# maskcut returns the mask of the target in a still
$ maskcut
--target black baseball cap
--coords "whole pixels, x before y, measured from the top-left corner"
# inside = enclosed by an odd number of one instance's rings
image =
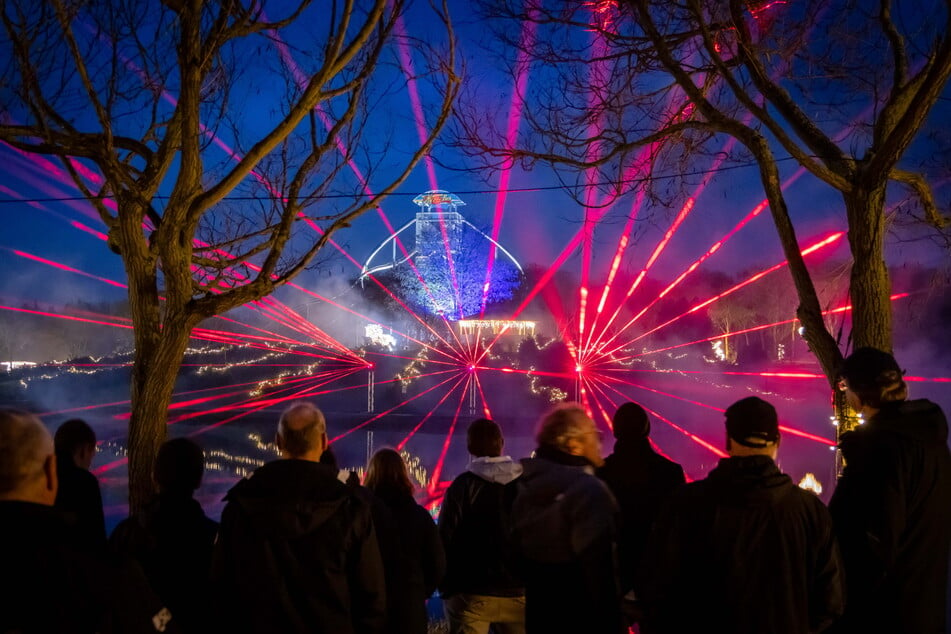
[[[749,397],[732,404],[726,411],[726,428],[729,438],[742,445],[752,448],[764,448],[768,445],[778,441],[779,437],[778,417],[775,408],[769,403],[757,397]]]

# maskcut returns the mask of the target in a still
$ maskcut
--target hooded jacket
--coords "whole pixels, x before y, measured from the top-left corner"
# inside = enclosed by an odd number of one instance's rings
[[[951,539],[951,457],[947,446],[948,430],[946,418],[938,406],[926,399],[886,404],[861,427],[843,435],[840,446],[846,465],[830,503],[846,566],[848,593],[847,612],[839,632],[875,631],[928,633],[945,631],[949,543]]]
[[[446,597],[459,593],[506,597],[520,596],[524,594],[524,584],[516,568],[512,539],[511,510],[516,491],[515,481],[522,474],[522,465],[505,456],[475,458],[467,471],[459,475],[450,485],[445,494],[439,518],[439,530],[447,555],[447,572],[440,591]]]
[[[653,633],[694,633],[714,629],[733,634],[805,634],[822,631],[842,613],[844,588],[840,557],[835,541],[832,522],[827,509],[814,494],[801,490],[766,456],[724,457],[706,479],[683,486],[654,523],[648,548],[646,574],[638,590],[648,609],[643,631]]]
[[[526,628],[528,632],[585,632],[591,634],[615,634],[624,630],[620,609],[620,586],[618,577],[616,545],[617,505],[608,487],[594,475],[594,469],[588,460],[543,445],[536,450],[536,457],[523,460],[523,475],[517,481],[517,493],[512,510],[516,544],[524,572],[526,592]]]
[[[253,632],[315,632],[341,634],[383,632],[385,617],[385,586],[384,575],[369,505],[338,479],[330,467],[309,461],[290,459],[268,463],[228,491],[213,559],[213,581],[220,594],[222,631]]]

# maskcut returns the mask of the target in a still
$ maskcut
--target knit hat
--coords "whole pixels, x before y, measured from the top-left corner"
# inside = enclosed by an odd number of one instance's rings
[[[742,445],[752,448],[763,448],[779,439],[778,417],[775,408],[767,402],[757,397],[748,397],[733,404],[726,411],[726,428],[729,438]]]
[[[613,418],[613,431],[615,438],[619,440],[628,439],[644,438],[648,436],[650,432],[650,422],[646,411],[638,404],[632,402],[628,402],[621,405],[616,412]]]
[[[857,349],[848,357],[844,360],[839,370],[839,375],[846,380],[850,388],[862,390],[877,389],[879,380],[882,375],[890,371],[896,371],[900,377],[903,372],[892,355],[872,347],[863,347]]]

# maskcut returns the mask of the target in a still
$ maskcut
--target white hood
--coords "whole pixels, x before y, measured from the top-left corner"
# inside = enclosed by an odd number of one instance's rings
[[[512,460],[510,456],[502,456],[498,457],[484,457],[474,458],[470,464],[469,471],[487,481],[502,484],[507,484],[518,478],[522,473],[523,468],[521,464]]]

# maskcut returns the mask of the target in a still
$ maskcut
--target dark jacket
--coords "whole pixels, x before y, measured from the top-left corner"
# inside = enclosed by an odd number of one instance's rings
[[[806,634],[823,630],[842,613],[844,588],[841,563],[828,510],[814,494],[800,489],[766,456],[723,458],[706,479],[683,486],[656,520],[648,546],[646,576],[637,589],[649,610],[642,629],[646,632],[689,634],[705,631],[720,631],[735,634]]]
[[[647,438],[617,440],[612,454],[605,459],[605,464],[595,472],[609,486],[620,507],[619,548],[620,570],[622,589],[626,592],[632,588],[635,572],[641,567],[652,523],[661,509],[676,489],[685,483],[685,475],[681,466],[656,453]]]
[[[945,416],[937,405],[925,399],[887,404],[862,427],[842,435],[841,446],[846,465],[830,503],[846,566],[848,594],[847,611],[839,632],[877,631],[928,633],[945,631],[949,541],[951,537],[951,460],[947,446],[948,428]]]
[[[155,627],[172,618],[164,627],[166,632],[178,632],[174,617],[164,610],[160,600],[150,589],[140,569],[135,566],[116,566],[97,555],[73,547],[68,540],[70,528],[60,513],[51,507],[24,502],[2,501],[0,507],[0,632],[27,634],[136,633],[161,631]]]
[[[447,554],[447,573],[440,587],[444,597],[460,593],[507,597],[524,596],[524,582],[517,570],[512,533],[511,510],[516,491],[515,481],[522,473],[522,465],[505,456],[496,458],[478,458],[473,461],[469,470],[459,475],[451,484],[445,493],[439,518],[439,530]]]
[[[186,632],[211,631],[212,626],[208,616],[208,590],[212,551],[217,531],[217,523],[207,518],[198,502],[187,493],[175,495],[167,493],[158,496],[141,512],[120,522],[111,535],[110,544],[114,554],[134,558],[141,566],[152,587],[174,614],[182,630]]]
[[[76,466],[71,460],[57,460],[58,489],[55,504],[56,508],[65,514],[67,521],[71,524],[70,537],[76,547],[97,552],[104,552],[106,545],[106,534],[102,499],[99,483],[96,477],[87,470]]]
[[[369,505],[337,479],[331,467],[310,461],[287,459],[268,463],[232,488],[227,494],[212,563],[212,583],[219,595],[219,630],[231,632],[322,632],[340,634],[383,632],[385,616],[385,581]]]
[[[590,634],[614,634],[623,631],[616,554],[616,502],[606,485],[594,475],[594,469],[586,459],[543,446],[536,451],[536,457],[523,460],[523,475],[517,480],[518,490],[513,506],[516,545],[522,562],[526,594],[526,627],[528,632],[584,632]]]
[[[408,494],[383,491],[377,491],[376,494],[389,511],[395,533],[395,551],[388,549],[383,562],[387,580],[387,631],[393,634],[426,634],[428,623],[426,601],[433,593],[445,572],[445,555],[435,524],[429,513]]]

